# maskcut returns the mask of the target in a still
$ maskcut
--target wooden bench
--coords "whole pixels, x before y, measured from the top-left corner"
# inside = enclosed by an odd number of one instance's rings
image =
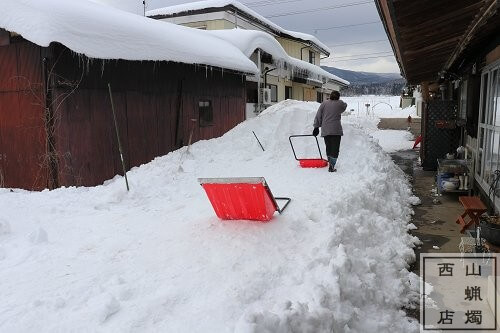
[[[487,208],[478,197],[468,196],[460,196],[459,199],[460,202],[463,206],[465,211],[457,219],[456,223],[462,226],[460,232],[463,233],[472,225],[477,226],[479,225],[479,220],[480,216],[486,212]],[[467,218],[469,219],[467,222]]]

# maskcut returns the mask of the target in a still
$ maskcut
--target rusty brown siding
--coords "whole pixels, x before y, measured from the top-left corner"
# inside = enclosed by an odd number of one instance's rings
[[[244,78],[237,74],[208,69],[203,66],[186,65],[164,62],[144,62],[92,60],[74,54],[63,46],[56,44],[48,48],[41,48],[18,37],[16,41],[0,47],[0,182],[0,186],[39,190],[51,186],[96,185],[122,172],[114,129],[107,83],[111,83],[118,122],[128,168],[138,166],[187,144],[191,128],[193,131],[193,141],[218,137],[245,119],[245,99]],[[190,120],[199,118],[198,103],[200,99],[212,100],[214,115],[214,126],[202,127]],[[55,162],[50,164],[49,154],[56,156]],[[53,119],[54,123],[51,130],[47,119]],[[47,95],[44,88],[44,81],[48,84]],[[54,142],[55,148],[51,148],[48,142]]]
[[[0,181],[4,187],[18,187],[32,189],[41,189],[46,187],[48,183],[48,169],[46,149],[45,121],[44,116],[44,96],[42,68],[41,48],[24,40],[13,40],[0,47]]]
[[[187,143],[192,128],[194,141],[213,138],[221,135],[245,119],[245,96],[244,79],[241,75],[207,69],[203,66],[187,65],[163,62],[91,61],[73,54],[63,47],[57,47],[53,58],[54,74],[51,81],[54,100],[61,103],[53,103],[57,121],[55,135],[58,159],[58,182],[60,186],[78,185],[93,186],[122,173],[114,130],[107,83],[111,83],[127,167],[132,167],[147,163],[157,156],[163,155]],[[212,100],[214,113],[214,126],[202,127],[190,120],[199,118],[198,103],[200,99]]]

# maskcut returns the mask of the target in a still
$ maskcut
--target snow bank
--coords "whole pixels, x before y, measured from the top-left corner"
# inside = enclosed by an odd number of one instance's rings
[[[232,0],[206,0],[204,1],[200,1],[192,2],[150,10],[146,12],[146,15],[150,17],[162,15],[168,15],[188,13],[193,11],[211,8],[222,8],[228,6],[233,6],[238,9],[238,11],[246,13],[270,28],[276,32],[282,33],[301,40],[310,42],[322,49],[330,54],[331,50],[314,36],[308,34],[287,30],[279,26],[253,10],[238,1]]]
[[[193,144],[189,153],[183,148],[130,171],[131,192],[126,193],[123,177],[117,177],[104,185],[91,188],[70,188],[39,192],[0,190],[0,208],[6,233],[0,233],[0,332],[97,331],[189,332],[418,332],[418,324],[400,310],[414,295],[415,287],[407,263],[414,259],[413,239],[408,233],[413,197],[405,176],[355,119],[346,119],[337,173],[329,173],[324,169],[300,169],[293,157],[288,141],[290,134],[310,133],[318,103],[286,101],[272,107],[258,117],[243,123],[222,137]],[[266,224],[243,221],[222,222],[216,217],[196,177],[225,177],[229,176],[265,176],[275,196],[290,196],[293,200],[284,213]],[[266,150],[262,152],[251,131],[256,132]],[[308,144],[311,154],[315,144]]]
[[[20,34],[26,39],[40,46],[47,46],[52,42],[59,42],[73,51],[92,58],[107,59],[170,61],[192,64],[202,64],[240,71],[247,73],[258,73],[256,65],[232,45],[203,31],[158,21],[85,0],[74,1],[54,0],[3,0],[0,15],[0,28]]]
[[[287,64],[286,68],[292,69],[304,70],[308,72],[311,79],[315,79],[321,81],[328,79],[347,85],[351,84],[349,82],[339,77],[324,70],[320,67],[299,59],[294,58],[288,55],[279,42],[272,36],[265,32],[253,30],[233,29],[227,30],[212,30],[208,32],[232,44],[238,48],[249,58],[254,53],[256,49],[260,49],[272,55],[275,62],[278,61],[282,62],[282,68],[285,63]]]

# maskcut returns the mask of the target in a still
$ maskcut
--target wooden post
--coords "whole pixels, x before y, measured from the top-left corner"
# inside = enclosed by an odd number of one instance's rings
[[[427,82],[422,82],[421,85],[421,90],[422,98],[425,103],[428,103],[429,99],[429,83]]]
[[[120,156],[126,184],[127,191],[129,191],[129,185],[126,172],[126,168],[123,155],[123,151],[120,139],[119,130],[117,122],[112,94],[110,82],[108,84],[109,93],[111,104],[115,129],[116,134],[118,143]]]
[[[422,99],[426,104],[429,100],[429,82],[422,82],[420,86],[423,88],[421,88],[422,94]]]

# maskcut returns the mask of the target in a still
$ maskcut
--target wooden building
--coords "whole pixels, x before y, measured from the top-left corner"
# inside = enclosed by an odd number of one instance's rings
[[[108,88],[110,83],[127,168],[138,166],[187,144],[191,133],[194,141],[213,138],[221,135],[245,119],[245,76],[252,67],[245,62],[240,71],[236,68],[223,70],[213,66],[166,61],[106,60],[77,53],[57,41],[43,47],[20,36],[21,31],[8,31],[4,29],[0,33],[0,186],[38,190],[63,186],[93,186],[122,173],[120,158]],[[83,38],[97,38],[91,32]],[[140,17],[147,24],[153,20]],[[241,60],[247,58],[241,53]]]
[[[466,147],[471,158],[471,175],[474,179],[477,189],[486,196],[490,195],[490,203],[500,209],[500,189],[491,189],[496,180],[496,170],[500,169],[500,22],[498,11],[498,0],[429,0],[413,1],[391,0],[375,0],[377,7],[403,76],[412,84],[417,86],[421,91],[423,99],[422,125],[423,139],[421,154],[424,168],[435,169],[437,158],[444,158],[445,153],[455,153],[458,146]]]

